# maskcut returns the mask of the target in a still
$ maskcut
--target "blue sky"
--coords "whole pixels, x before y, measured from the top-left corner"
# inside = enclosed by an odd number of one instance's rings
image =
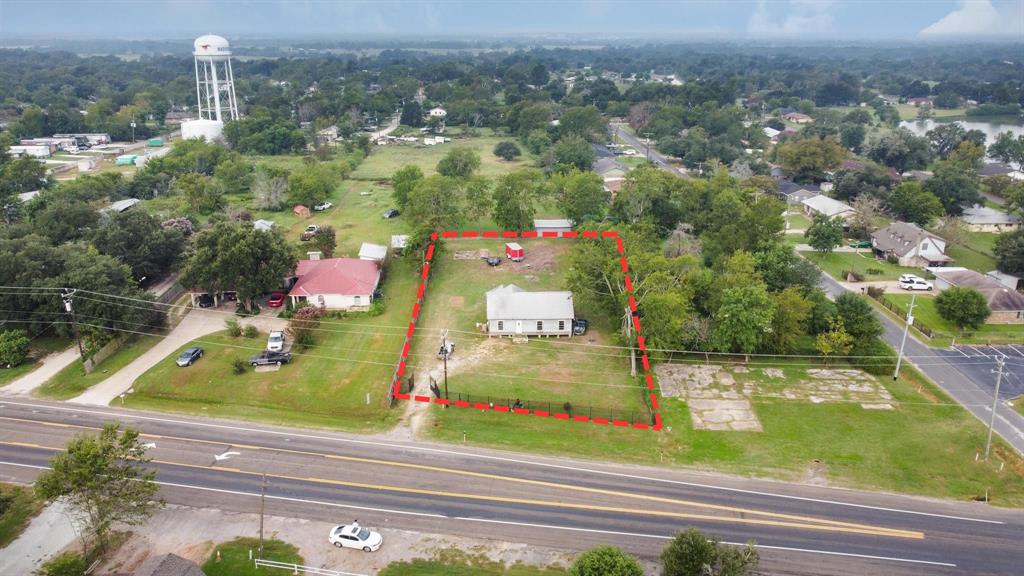
[[[362,36],[416,36],[577,35],[674,37],[680,39],[735,39],[758,38],[797,39],[911,39],[990,38],[1024,41],[1024,0],[720,0],[716,1],[530,0],[508,1],[491,0],[351,1],[315,0],[141,0],[100,2],[92,0],[0,0],[0,37],[150,38],[188,36],[211,32],[227,36],[327,36],[339,38]]]

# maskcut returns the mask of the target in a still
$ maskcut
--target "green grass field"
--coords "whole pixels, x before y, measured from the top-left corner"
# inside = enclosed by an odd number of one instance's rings
[[[962,118],[966,116],[966,108],[943,109],[931,107],[932,118]],[[910,104],[897,104],[896,107],[900,115],[901,120],[916,120],[920,109]]]
[[[558,454],[642,464],[687,466],[746,475],[799,481],[815,470],[832,486],[891,491],[969,501],[989,489],[997,506],[1024,507],[1024,480],[1019,471],[1024,463],[1003,445],[999,456],[1011,461],[1003,472],[998,465],[974,462],[975,451],[985,443],[985,427],[912,370],[905,368],[899,381],[882,380],[894,398],[895,410],[866,410],[857,403],[819,403],[766,398],[753,400],[753,408],[763,427],[763,432],[742,432],[694,430],[685,401],[673,397],[660,400],[665,429],[660,432],[613,428],[591,424],[463,410],[434,411],[434,424],[427,433],[436,440],[468,443],[536,453]]]
[[[417,364],[438,369],[441,363],[433,358],[437,351],[439,330],[447,328],[457,347],[456,357],[449,364],[449,387],[451,400],[467,399],[455,393],[472,396],[470,401],[508,404],[516,400],[540,402],[527,407],[555,412],[587,413],[582,405],[615,410],[614,418],[641,420],[645,411],[640,380],[630,376],[628,356],[613,350],[609,352],[598,346],[613,342],[606,328],[594,315],[577,305],[576,316],[596,320],[584,337],[546,339],[532,338],[526,343],[514,343],[510,338],[487,338],[475,327],[486,320],[486,292],[499,285],[513,283],[526,290],[565,290],[566,256],[574,241],[565,239],[530,239],[521,241],[526,253],[526,260],[520,264],[506,260],[498,267],[489,267],[479,256],[478,250],[485,249],[491,254],[503,256],[503,240],[448,240],[435,259],[413,351]],[[593,412],[592,417],[609,417],[608,412]]]
[[[140,336],[130,340],[100,364],[96,368],[92,373],[86,375],[81,363],[76,361],[58,373],[35,391],[36,395],[52,399],[63,400],[75,397],[94,385],[102,381],[136,359],[162,339],[157,336]]]
[[[854,271],[864,275],[865,281],[878,281],[897,280],[899,276],[904,273],[921,274],[921,269],[915,268],[898,266],[875,258],[869,249],[865,249],[862,253],[848,252],[835,252],[824,254],[812,251],[800,254],[837,280],[844,281],[843,271]],[[869,274],[867,269],[879,270],[882,274]]]
[[[812,222],[807,216],[800,211],[794,210],[788,214],[787,219],[790,225],[790,228],[796,230],[805,230],[810,227]]]
[[[241,376],[233,373],[232,364],[235,359],[245,360],[263,348],[263,339],[232,338],[223,331],[191,342],[163,360],[140,377],[134,385],[135,393],[128,396],[126,405],[141,408],[214,415],[279,423],[356,430],[383,430],[393,425],[401,412],[387,408],[386,394],[402,343],[418,279],[410,264],[398,261],[392,265],[383,286],[385,311],[378,317],[353,312],[343,319],[325,319],[320,328],[317,345],[307,351],[293,350],[294,360],[276,372],[255,372],[250,366]],[[189,368],[178,368],[173,361],[180,351],[191,346],[204,347],[205,356]]]
[[[503,563],[492,561],[481,555],[474,555],[455,549],[446,549],[435,553],[434,559],[417,559],[391,563],[382,570],[378,572],[378,576],[551,576],[567,574],[566,570],[560,567],[544,567],[520,564],[519,563],[508,566]]]
[[[498,176],[533,164],[533,156],[520,145],[523,155],[511,162],[502,160],[493,154],[494,146],[503,140],[514,140],[510,137],[489,135],[473,137],[453,137],[451,142],[433,146],[428,146],[421,144],[395,144],[375,147],[371,153],[351,175],[352,179],[365,180],[388,180],[399,169],[408,164],[414,164],[420,167],[426,176],[436,173],[436,164],[454,147],[467,147],[477,152],[482,160],[478,174],[490,177]]]
[[[217,545],[210,558],[203,564],[202,569],[207,576],[261,576],[269,572],[283,574],[291,572],[278,569],[266,569],[258,570],[253,561],[249,559],[250,550],[255,554],[259,546],[259,540],[255,538],[238,538],[231,541]],[[263,554],[264,559],[297,564],[303,564],[304,560],[295,546],[278,540],[270,539],[264,541]],[[219,562],[216,557],[216,550],[222,554]]]
[[[36,498],[34,491],[31,487],[0,483],[0,498],[5,504],[0,510],[0,550],[5,547],[18,537],[27,526],[30,520],[42,510],[43,502]]]
[[[933,296],[919,295],[915,303],[914,315],[918,321],[933,331],[932,345],[938,346],[949,345],[955,337],[956,343],[973,344],[1012,344],[1024,342],[1024,325],[1000,324],[985,324],[980,329],[961,333],[956,325],[942,318],[935,307]],[[888,294],[884,297],[905,312],[908,307],[913,295],[908,294]]]
[[[0,367],[0,387],[5,385],[31,372],[41,365],[42,358],[49,354],[66,349],[72,342],[67,339],[54,336],[46,335],[33,339],[29,348],[29,355],[22,363],[12,367]]]
[[[976,251],[965,246],[954,244],[949,244],[946,251],[947,255],[953,259],[953,265],[962,267],[977,271],[983,274],[996,269],[996,261],[994,257],[988,254]]]

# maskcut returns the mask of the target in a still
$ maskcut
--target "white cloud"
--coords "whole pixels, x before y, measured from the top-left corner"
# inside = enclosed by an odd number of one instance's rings
[[[1024,4],[1018,0],[1010,3],[1008,8],[1001,11],[996,8],[990,0],[960,0],[958,8],[934,23],[920,31],[919,35],[926,38],[953,37],[1002,37],[1009,36],[1024,37]]]
[[[830,0],[790,0],[786,5],[780,19],[769,13],[768,4],[765,0],[759,0],[753,13],[748,20],[748,33],[755,36],[815,36],[832,31],[834,18],[832,12],[837,2]]]

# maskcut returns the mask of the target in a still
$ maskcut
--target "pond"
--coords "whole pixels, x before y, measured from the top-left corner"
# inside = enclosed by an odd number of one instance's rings
[[[1018,118],[1000,116],[986,119],[951,120],[961,125],[966,130],[979,130],[986,134],[986,144],[992,144],[996,137],[999,133],[1010,131],[1014,136],[1024,135],[1024,126]],[[950,120],[941,120],[929,119],[921,121],[914,120],[901,122],[900,127],[906,128],[916,135],[921,136],[937,126],[951,122]]]

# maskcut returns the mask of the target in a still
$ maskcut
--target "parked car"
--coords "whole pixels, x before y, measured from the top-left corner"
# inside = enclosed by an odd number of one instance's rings
[[[849,244],[849,248],[860,249],[864,249],[871,248],[872,244],[870,240],[860,240],[858,241],[854,241]]]
[[[399,216],[400,212],[396,209],[389,209],[383,213],[383,219],[391,219]]]
[[[280,352],[284,350],[285,340],[284,331],[276,330],[269,333],[267,344],[267,350],[273,352]]]
[[[285,302],[286,296],[284,293],[279,292],[275,292],[270,295],[267,302],[268,306],[274,308],[283,306]]]
[[[291,354],[286,352],[277,352],[266,350],[268,351],[263,351],[256,355],[250,357],[249,362],[254,367],[266,365],[280,365],[291,362]]]
[[[211,294],[201,294],[198,299],[198,306],[201,308],[206,308],[213,307],[215,302]]]
[[[898,280],[900,283],[907,282],[911,282],[915,280],[923,280],[922,278],[914,274],[905,273],[901,274]]]
[[[190,366],[203,355],[203,349],[198,347],[193,347],[185,350],[180,354],[176,360],[176,365],[180,367],[185,367]]]
[[[488,257],[485,259],[487,264],[492,267],[495,267],[500,265],[503,259],[496,257],[491,256],[493,257]]]
[[[313,208],[314,211],[324,211],[329,209],[333,207],[332,203],[328,201],[323,202],[323,203],[315,205]]]
[[[347,548],[360,549],[366,552],[370,552],[378,550],[381,546],[383,542],[382,536],[377,532],[360,526],[357,521],[349,525],[339,525],[332,529],[329,536],[329,542],[335,546],[341,548]]]
[[[301,241],[308,241],[312,239],[319,231],[319,226],[315,224],[309,224],[305,229],[301,235],[300,238]]]
[[[589,325],[586,319],[574,319],[573,324],[573,335],[584,335]]]
[[[931,291],[934,287],[932,283],[920,278],[915,278],[905,281],[899,282],[899,288],[907,290],[916,290]]]

